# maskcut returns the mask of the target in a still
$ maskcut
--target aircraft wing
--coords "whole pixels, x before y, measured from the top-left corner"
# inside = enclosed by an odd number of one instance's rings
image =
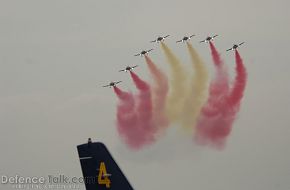
[[[139,54],[135,54],[134,56],[140,56],[141,54],[140,52]]]
[[[225,51],[229,51],[233,49],[234,48],[229,48],[231,49],[228,49]]]
[[[119,72],[125,71],[127,69],[121,69],[123,70],[119,70]]]
[[[85,186],[87,190],[109,190],[107,189],[114,190],[121,190],[119,189],[128,190],[133,190],[133,188],[122,171],[117,164],[107,148],[103,143],[99,142],[95,142],[93,143],[88,143],[82,144],[77,146],[77,149],[80,161]]]
[[[196,35],[191,35],[190,38],[194,36]]]
[[[202,40],[202,41],[199,42],[201,43],[206,42],[206,40]]]
[[[177,41],[175,42],[177,43],[182,42],[184,40],[179,40]]]
[[[130,68],[135,68],[139,66],[137,65],[136,65]]]
[[[123,81],[118,81],[116,82],[114,83],[116,84],[121,83]]]
[[[104,85],[106,86],[102,86],[105,87],[109,87],[111,85]]]
[[[146,52],[149,52],[153,50],[154,49],[151,49]]]
[[[171,35],[168,35],[164,36],[164,38],[166,38],[170,36]]]
[[[218,36],[219,35],[215,35],[211,38],[214,38]]]
[[[246,42],[243,42],[238,45],[240,46]]]
[[[152,40],[154,41],[149,41],[152,43],[157,42],[157,40]]]

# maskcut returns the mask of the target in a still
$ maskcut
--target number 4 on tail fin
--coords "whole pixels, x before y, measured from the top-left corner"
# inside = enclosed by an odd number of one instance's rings
[[[82,171],[84,178],[84,182],[87,190],[118,190],[122,189],[123,190],[134,190],[130,184],[113,158],[104,144],[99,142],[94,143],[89,139],[88,143],[79,145],[77,147],[78,152],[80,160]]]
[[[104,162],[100,162],[99,172],[98,177],[98,184],[101,185],[106,185],[107,188],[110,188],[110,184],[111,182],[109,178],[110,174],[107,173],[106,167]]]

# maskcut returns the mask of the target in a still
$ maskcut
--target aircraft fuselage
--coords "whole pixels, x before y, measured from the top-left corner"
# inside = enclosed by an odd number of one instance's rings
[[[188,40],[190,38],[188,37],[184,37],[183,40],[184,41]]]
[[[129,71],[133,68],[129,67],[125,67],[127,68],[124,70]]]
[[[161,41],[165,38],[163,37],[159,37],[158,36],[157,41]]]
[[[207,36],[206,41],[209,41],[213,39],[212,37],[208,37]]]

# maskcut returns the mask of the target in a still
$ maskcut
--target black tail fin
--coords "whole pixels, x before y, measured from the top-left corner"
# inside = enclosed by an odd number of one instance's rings
[[[86,144],[78,145],[77,147],[84,179],[84,182],[87,190],[134,190],[116,163],[104,144],[99,142],[94,143],[93,144],[89,138],[89,142]]]

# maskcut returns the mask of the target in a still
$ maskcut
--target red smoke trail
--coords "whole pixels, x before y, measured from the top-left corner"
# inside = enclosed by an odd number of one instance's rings
[[[244,66],[243,61],[240,56],[239,52],[236,49],[235,52],[236,70],[236,75],[232,90],[228,97],[228,102],[229,106],[234,107],[238,109],[239,107],[240,102],[243,96],[244,91],[246,86],[247,74],[246,69]]]
[[[117,107],[117,121],[118,131],[120,135],[124,140],[127,145],[131,148],[137,150],[141,148],[146,144],[147,144],[152,141],[152,136],[151,138],[148,134],[148,130],[145,129],[144,123],[149,123],[145,121],[143,124],[140,115],[142,115],[143,114],[138,114],[135,109],[135,102],[134,97],[131,93],[125,92],[116,87],[114,87],[114,91],[118,97],[120,102],[119,103]]]
[[[218,114],[219,114],[220,110],[224,103],[226,95],[227,95],[229,88],[229,83],[227,69],[224,64],[222,60],[213,43],[209,41],[210,45],[211,53],[212,57],[216,70],[216,74],[215,79],[211,82],[209,92],[209,97],[206,105],[204,106],[202,111],[204,115],[207,115],[208,117],[212,117]]]
[[[120,135],[124,140],[129,147],[136,149],[141,146],[142,146],[142,141],[139,140],[138,135],[139,134],[140,134],[139,130],[136,126],[138,122],[138,119],[134,109],[135,105],[134,97],[133,97],[132,93],[122,91],[122,90],[117,87],[114,87],[114,91],[115,93],[118,97],[120,102],[119,103],[117,107],[117,123],[118,131]]]
[[[215,146],[218,148],[223,148],[227,137],[231,133],[232,125],[239,110],[241,100],[243,96],[246,85],[247,77],[247,73],[242,60],[238,52],[239,51],[235,51],[236,71],[236,75],[234,83],[232,88],[230,92],[228,92],[227,96],[224,100],[221,106],[218,108],[219,114],[212,115],[210,116],[206,115],[202,115],[202,119],[200,121],[198,128],[198,132],[196,136],[199,143],[204,144],[210,144]]]
[[[153,62],[147,55],[145,55],[145,59],[150,72],[154,79],[155,83],[155,85],[153,89],[154,94],[153,101],[154,102],[153,107],[153,115],[154,122],[158,128],[164,128],[168,127],[169,123],[165,113],[166,96],[168,92],[168,80],[166,76]]]
[[[134,73],[135,72],[130,71],[131,76],[137,88],[142,92],[142,91],[146,91],[150,90],[150,86],[138,76]]]
[[[220,56],[213,43],[211,41],[209,42],[212,56],[213,60],[215,65],[219,66],[223,64],[223,62],[220,57]]]
[[[141,142],[142,141],[143,145],[152,143],[155,139],[154,135],[156,131],[156,127],[153,122],[152,117],[153,116],[152,111],[152,103],[151,90],[149,85],[138,76],[130,70],[130,74],[136,86],[139,91],[137,98],[136,113],[138,118],[138,122],[136,126],[139,130],[140,134],[135,138],[139,138]]]
[[[225,104],[229,89],[229,85],[228,76],[227,70],[220,56],[212,42],[210,42],[210,47],[213,61],[216,68],[216,75],[214,81],[210,85],[209,96],[208,100],[205,106],[203,107],[201,115],[196,128],[196,139],[198,143],[203,144],[210,144],[222,148],[224,144],[225,137],[229,134],[230,130],[230,126],[232,122],[232,120],[225,112],[227,109]]]

